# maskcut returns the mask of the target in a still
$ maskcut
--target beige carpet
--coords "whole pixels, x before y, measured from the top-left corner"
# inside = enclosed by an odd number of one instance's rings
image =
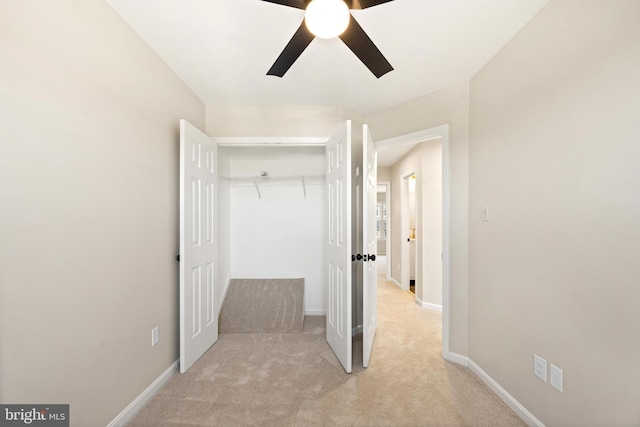
[[[369,368],[362,368],[360,342],[356,339],[357,353],[352,374],[346,374],[325,342],[324,317],[307,317],[301,334],[221,334],[219,341],[185,374],[176,374],[127,426],[161,427],[178,426],[492,426],[525,426],[522,422],[467,369],[441,359],[441,315],[420,308],[410,295],[382,279],[379,283],[379,324]]]
[[[304,317],[304,278],[296,279],[232,279],[229,285],[219,318],[219,333],[281,333],[302,332]]]

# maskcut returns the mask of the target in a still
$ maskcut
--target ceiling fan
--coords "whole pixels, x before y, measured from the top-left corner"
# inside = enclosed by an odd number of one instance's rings
[[[364,9],[392,1],[394,0],[262,0],[264,1],[305,10],[305,19],[267,73],[267,75],[282,77],[298,58],[315,37],[328,38],[339,37],[375,76],[379,78],[393,69],[391,65],[361,27],[351,14],[348,9]],[[337,7],[338,11],[330,10],[326,12],[329,16],[328,23],[347,28],[338,28],[332,33],[323,33],[321,29],[317,29],[315,23],[315,12],[326,6],[332,6]],[[336,22],[340,20],[341,16],[342,26]]]

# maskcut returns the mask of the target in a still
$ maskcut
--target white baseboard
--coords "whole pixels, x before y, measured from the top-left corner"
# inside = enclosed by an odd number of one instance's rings
[[[469,360],[469,369],[477,376],[511,409],[530,427],[545,427],[543,423],[540,421],[512,396],[501,386],[483,370],[471,360]]]
[[[305,309],[305,315],[310,316],[326,316],[326,309]]]
[[[541,422],[492,378],[474,362],[466,356],[451,352],[448,352],[442,356],[446,360],[468,368],[504,402],[509,408],[515,412],[518,417],[530,427],[545,427],[543,423]]]
[[[109,427],[121,427],[131,420],[136,413],[148,402],[177,371],[179,360],[177,360],[168,368],[148,387],[116,417],[106,426]]]
[[[443,310],[442,305],[441,305],[425,302],[416,297],[416,303],[421,306],[421,307],[429,310],[436,311],[441,313]]]
[[[470,360],[468,357],[452,352],[446,352],[448,353],[443,353],[443,358],[448,361],[468,368]]]

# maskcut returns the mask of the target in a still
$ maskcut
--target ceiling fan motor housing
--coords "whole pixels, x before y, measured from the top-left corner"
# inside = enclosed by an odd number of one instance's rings
[[[311,33],[320,38],[329,39],[337,37],[345,31],[349,23],[350,17],[349,8],[345,2],[341,0],[312,0],[308,5],[305,14],[305,22],[307,27]]]
[[[315,37],[328,38],[339,37],[370,71],[378,78],[394,69],[348,10],[350,9],[364,9],[389,2],[394,0],[262,0],[264,1],[305,10],[305,18],[286,46],[267,73],[267,75],[282,77],[289,69]],[[315,19],[308,17],[319,4],[320,10],[326,6],[335,7],[334,12],[327,12],[328,20],[331,24],[336,23],[335,16],[342,16],[342,23],[327,34],[321,29],[314,29],[315,23],[310,23]]]

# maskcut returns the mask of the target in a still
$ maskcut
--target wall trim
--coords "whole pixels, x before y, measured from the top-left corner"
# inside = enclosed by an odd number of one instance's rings
[[[326,316],[326,309],[305,309],[305,315],[308,316]]]
[[[150,385],[135,399],[119,414],[106,426],[109,427],[121,427],[131,420],[138,411],[160,390],[173,375],[177,373],[179,360],[176,360]]]
[[[443,310],[442,305],[425,302],[416,297],[415,301],[416,301],[417,304],[423,308],[434,311],[438,312],[442,312]]]
[[[416,145],[422,142],[433,140],[443,137],[444,126],[446,127],[448,133],[448,123],[447,125],[443,125],[410,133],[378,141],[375,144],[377,150],[383,149],[390,146],[395,146],[407,144],[408,145]]]
[[[443,358],[448,361],[465,367],[468,367],[470,361],[468,357],[453,352],[449,352],[445,355],[443,355]]]
[[[543,423],[540,421],[491,377],[475,363],[469,359],[469,369],[486,385],[513,411],[530,427],[545,427]]]

